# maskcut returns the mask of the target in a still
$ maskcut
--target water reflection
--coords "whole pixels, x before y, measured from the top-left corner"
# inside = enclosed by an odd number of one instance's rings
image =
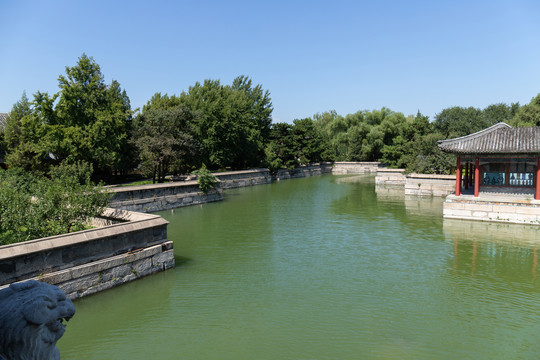
[[[536,280],[538,276],[538,249],[540,245],[540,228],[534,226],[458,220],[454,219],[443,219],[443,231],[445,235],[445,239],[453,244],[453,251],[452,268],[455,274],[462,272],[476,274],[496,280],[511,279],[512,283],[520,282],[525,283]]]
[[[386,186],[377,185],[375,188],[375,192],[379,201],[403,201],[405,197],[404,191],[404,187]]]

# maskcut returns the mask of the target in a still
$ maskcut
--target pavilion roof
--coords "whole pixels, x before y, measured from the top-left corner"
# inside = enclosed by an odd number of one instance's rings
[[[439,140],[438,145],[439,149],[446,152],[460,154],[528,154],[535,153],[540,154],[540,127],[532,127],[514,128],[503,122],[501,122],[490,127],[472,134],[457,138],[444,140]]]

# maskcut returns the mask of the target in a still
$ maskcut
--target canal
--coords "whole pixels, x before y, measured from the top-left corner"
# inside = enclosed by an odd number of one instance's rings
[[[62,360],[103,359],[232,359],[344,359],[537,359],[540,353],[540,282],[538,274],[539,227],[442,220],[442,199],[407,198],[399,191],[375,188],[372,176],[345,177],[323,176],[226,191],[224,201],[157,213],[170,221],[168,237],[175,242],[176,268],[75,302],[77,311],[59,344]]]

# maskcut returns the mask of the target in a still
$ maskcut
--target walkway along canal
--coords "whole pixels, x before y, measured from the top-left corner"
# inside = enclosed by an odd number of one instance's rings
[[[539,227],[442,219],[442,198],[405,197],[402,192],[375,192],[373,176],[345,177],[321,176],[228,191],[223,201],[159,212],[169,222],[168,239],[174,241],[176,268],[76,301],[77,314],[59,345],[63,359],[236,359],[483,359],[536,358],[540,350],[537,335],[540,331],[540,281],[538,277],[538,251],[540,236]]]

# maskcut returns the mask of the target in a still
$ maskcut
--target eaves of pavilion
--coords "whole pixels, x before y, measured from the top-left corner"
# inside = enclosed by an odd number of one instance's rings
[[[457,138],[438,141],[439,150],[457,155],[456,180],[456,196],[460,196],[463,191],[473,190],[474,196],[478,198],[480,191],[495,192],[521,192],[526,193],[534,191],[536,201],[540,199],[540,140],[540,127],[514,128],[505,123],[499,123],[488,128],[472,134]]]

